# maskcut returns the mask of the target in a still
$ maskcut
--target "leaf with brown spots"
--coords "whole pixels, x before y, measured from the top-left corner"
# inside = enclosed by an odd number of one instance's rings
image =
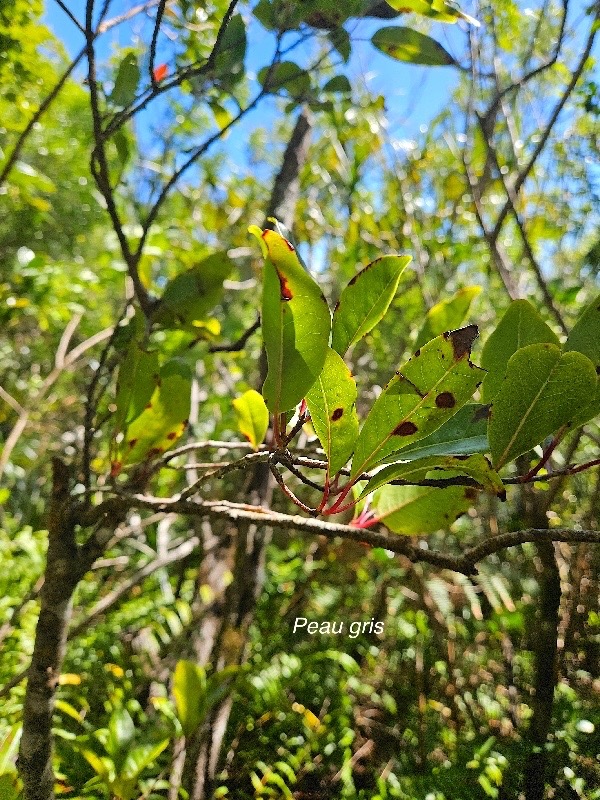
[[[483,378],[484,371],[469,362],[470,346],[478,332],[474,325],[457,331],[451,331],[437,337],[421,348],[419,355],[412,358],[396,373],[374,404],[360,432],[352,464],[352,480],[396,451],[428,436],[440,427],[466,404]],[[442,404],[436,401],[442,395]]]
[[[160,370],[160,384],[155,388],[150,401],[137,417],[130,422],[121,441],[118,445],[113,461],[113,473],[118,463],[120,469],[125,466],[138,463],[164,453],[181,437],[187,425],[190,410],[191,372],[187,364],[179,359],[173,358],[164,364]]]
[[[477,482],[479,488],[497,496],[504,501],[506,497],[506,492],[501,479],[490,463],[483,455],[476,454],[462,457],[448,456],[432,456],[407,462],[402,462],[390,465],[377,472],[363,490],[360,497],[362,498],[374,492],[381,487],[396,480],[401,480],[418,483],[426,477],[430,479],[453,477],[467,477]]]
[[[253,225],[250,232],[259,238],[265,259],[262,302],[262,330],[268,364],[268,372],[262,391],[267,407],[276,415],[291,410],[300,402],[319,376],[325,362],[331,325],[331,317],[328,306],[318,285],[300,263],[294,247],[280,233],[270,230],[261,231]]]
[[[481,286],[468,286],[459,290],[455,295],[436,304],[427,312],[424,325],[418,335],[415,345],[419,347],[447,330],[458,328],[464,321],[469,311],[472,302],[481,292]]]
[[[355,408],[357,393],[356,383],[344,361],[334,350],[328,349],[323,372],[305,397],[315,431],[328,458],[328,474],[333,476],[346,464],[352,454],[358,433],[358,421]]]
[[[381,462],[386,463],[399,460],[409,461],[433,455],[469,455],[475,453],[484,453],[489,451],[489,444],[487,438],[487,419],[490,407],[468,403],[460,409],[438,429],[422,440],[393,452]]]
[[[348,349],[375,327],[385,314],[396,293],[401,276],[411,260],[411,256],[385,256],[375,260],[355,275],[343,291],[334,312],[333,322],[332,343],[333,349],[343,356]]]

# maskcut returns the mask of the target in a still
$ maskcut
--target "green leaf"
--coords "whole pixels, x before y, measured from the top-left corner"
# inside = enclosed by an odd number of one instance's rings
[[[328,37],[331,43],[340,55],[345,63],[349,61],[351,50],[351,45],[350,36],[344,28],[340,27],[329,32]]]
[[[285,90],[290,96],[296,99],[304,99],[310,92],[311,84],[309,75],[296,64],[292,62],[285,61],[277,64],[272,67],[266,67],[261,69],[258,74],[258,79],[265,91],[272,93],[276,93],[281,90]]]
[[[440,470],[444,472],[444,477],[450,477],[450,472],[453,477],[467,476],[476,481],[482,489],[505,499],[506,493],[504,486],[500,477],[483,455],[476,454],[462,457],[448,456],[432,456],[408,462],[403,462],[389,465],[378,472],[369,482],[362,492],[359,499],[372,493],[384,485],[400,479],[407,481],[420,482],[426,473],[431,478],[437,478]]]
[[[263,398],[256,390],[250,389],[244,393],[241,397],[233,400],[233,404],[238,423],[238,427],[243,436],[247,439],[256,451],[264,439],[268,428],[269,420],[269,413]]]
[[[159,384],[142,413],[131,422],[127,428],[123,440],[119,443],[112,467],[112,474],[116,476],[125,465],[135,464],[163,453],[170,448],[183,433],[187,424],[190,408],[190,396],[192,376],[189,366],[178,358],[172,358],[161,368]]]
[[[136,339],[131,340],[126,356],[119,369],[115,402],[116,410],[114,417],[114,427],[115,435],[122,431],[124,427],[141,414],[151,398],[159,382],[159,359],[158,352],[144,350]]]
[[[477,327],[473,325],[458,330],[445,333],[427,344],[399,369],[374,404],[360,432],[353,459],[351,480],[381,461],[391,453],[429,435],[456,413],[470,398],[482,379],[484,372],[471,363],[469,358],[472,345],[477,335]]]
[[[481,366],[488,371],[481,388],[483,402],[490,403],[500,388],[510,358],[519,349],[532,344],[543,343],[558,345],[558,337],[544,321],[530,302],[526,300],[517,300],[511,303],[497,326],[484,345],[481,358]]]
[[[349,79],[344,75],[337,75],[330,79],[323,87],[322,91],[325,93],[340,93],[351,94],[352,90]]]
[[[182,273],[167,283],[159,305],[153,316],[153,322],[163,328],[172,329],[184,329],[196,333],[200,332],[209,312],[220,302],[223,292],[223,283],[233,269],[233,264],[226,252],[218,252],[207,257],[194,267]]]
[[[419,347],[445,331],[460,327],[467,315],[473,299],[481,293],[481,286],[468,286],[461,289],[452,297],[436,304],[427,313],[424,324],[415,343],[415,347]]]
[[[173,679],[173,692],[178,718],[181,724],[184,735],[188,737],[194,733],[203,721],[205,704],[206,688],[206,673],[202,667],[186,660],[180,660],[176,666]]]
[[[17,791],[17,786],[16,779],[17,777],[16,772],[9,774],[0,774],[0,800],[18,800],[23,795]]]
[[[454,58],[437,42],[431,38],[412,29],[403,27],[389,26],[379,30],[372,36],[372,43],[375,47],[396,60],[417,64],[436,66],[456,65]]]
[[[597,296],[585,310],[579,318],[569,335],[564,347],[565,352],[575,351],[581,353],[589,358],[595,366],[597,375],[596,390],[586,407],[584,407],[574,420],[574,424],[582,424],[600,414],[600,296]]]
[[[267,30],[277,30],[277,21],[272,4],[269,0],[259,0],[253,10],[254,15]]]
[[[129,747],[135,735],[135,726],[132,718],[126,708],[123,707],[115,709],[111,715],[108,726],[108,738],[106,744],[106,749],[116,766],[120,763],[124,754]]]
[[[128,52],[124,57],[120,63],[118,68],[113,90],[110,96],[110,100],[114,105],[122,107],[127,107],[134,101],[141,75],[137,55],[132,52]]]
[[[10,772],[14,769],[12,762],[14,757],[17,755],[19,743],[21,735],[22,727],[21,723],[15,723],[9,728],[0,741],[0,775]]]
[[[105,778],[110,776],[111,771],[114,771],[114,767],[110,759],[106,757],[100,757],[95,753],[89,749],[81,750],[81,754],[90,765],[96,774]]]
[[[543,439],[574,420],[579,410],[587,404],[596,387],[596,375],[593,363],[585,356],[574,351],[563,354],[557,346],[546,343],[532,345],[519,349],[509,360],[505,378],[491,408],[489,426],[489,441],[494,463],[497,469],[540,443]]]
[[[247,41],[245,25],[242,16],[236,13],[231,19],[223,34],[215,61],[215,70],[219,75],[223,73],[230,77],[232,73],[241,76],[243,72],[243,65],[246,53]]]
[[[140,775],[145,769],[153,764],[158,757],[166,748],[171,740],[166,739],[156,744],[143,744],[134,748],[128,753],[123,766],[122,774],[122,778],[128,781],[136,781]]]
[[[410,486],[398,486],[386,485],[376,493],[371,507],[378,521],[383,522],[391,531],[407,535],[421,535],[448,528],[460,516],[465,513],[472,504],[477,491],[471,487],[451,487],[445,488]],[[442,477],[441,473],[436,477]]]
[[[387,0],[387,4],[397,11],[401,13],[413,12],[440,22],[448,23],[452,24],[461,19],[479,27],[479,22],[463,12],[452,3],[445,0]]]
[[[358,433],[358,420],[355,407],[357,395],[356,383],[350,371],[339,354],[332,349],[328,349],[324,367],[319,377],[305,397],[314,429],[328,458],[328,475],[335,475],[346,463],[352,454]]]
[[[295,249],[281,234],[267,229],[259,235],[266,252],[263,285],[262,314],[262,329],[268,363],[268,373],[262,390],[267,406],[273,413],[278,414],[292,409],[300,402],[320,375],[327,355],[331,318],[327,303],[318,285],[302,267],[297,257]]]
[[[405,460],[412,460],[433,455],[464,455],[488,452],[489,448],[487,433],[489,406],[478,404],[466,404],[452,417],[433,433],[414,445],[403,448],[387,457],[384,462],[400,459]]]
[[[332,347],[342,356],[354,344],[371,330],[384,316],[397,290],[401,275],[411,260],[410,256],[391,255],[378,258],[356,274],[342,292],[334,311],[333,322]]]

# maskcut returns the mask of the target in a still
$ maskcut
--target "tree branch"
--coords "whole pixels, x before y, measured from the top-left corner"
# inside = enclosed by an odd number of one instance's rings
[[[597,32],[597,22],[600,15],[600,9],[597,7],[586,43],[580,58],[568,84],[559,101],[556,105],[535,147],[529,160],[523,169],[519,171],[512,187],[513,194],[516,197],[544,148],[559,116],[580,78],[591,52]],[[511,210],[511,201],[509,197],[501,209],[491,234],[493,240],[497,239],[507,215]]]

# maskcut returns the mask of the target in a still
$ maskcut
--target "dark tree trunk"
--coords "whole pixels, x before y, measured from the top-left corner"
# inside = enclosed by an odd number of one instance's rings
[[[69,475],[66,466],[58,459],[54,459],[52,494],[48,518],[48,546],[45,576],[40,598],[41,608],[36,630],[34,650],[29,670],[23,713],[23,729],[18,760],[18,768],[24,784],[24,797],[28,800],[51,800],[54,796],[54,776],[52,768],[52,742],[51,729],[56,689],[64,655],[68,624],[70,619],[72,595],[78,580],[75,567],[77,563],[77,549],[75,541],[75,525],[71,517],[69,498]]]
[[[526,800],[544,800],[547,766],[548,761],[546,745],[551,728],[555,690],[558,677],[557,661],[558,655],[557,643],[560,615],[561,595],[560,576],[553,543],[540,541],[536,546],[540,569],[538,581],[539,589],[539,604],[531,633],[533,643],[535,672],[532,702],[532,715],[527,736],[529,748],[524,771],[524,791]],[[529,516],[534,527],[547,528],[546,504],[531,489],[527,489]]]

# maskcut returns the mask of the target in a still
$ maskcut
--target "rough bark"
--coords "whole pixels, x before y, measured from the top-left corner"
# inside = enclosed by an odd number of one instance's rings
[[[48,517],[48,545],[46,570],[40,597],[41,608],[36,630],[34,650],[29,670],[23,713],[23,731],[19,749],[18,767],[24,786],[24,800],[52,800],[54,796],[54,777],[52,767],[52,740],[51,729],[56,689],[64,655],[68,625],[71,614],[71,600],[78,578],[74,566],[77,561],[77,548],[75,540],[75,524],[71,513],[69,499],[69,472],[62,461],[54,458],[52,493]]]
[[[190,644],[194,659],[202,665],[210,664],[216,670],[232,664],[242,664],[247,656],[247,634],[264,581],[265,550],[270,540],[270,532],[253,524],[246,524],[233,535],[226,530],[219,533],[205,527],[205,549],[199,582],[211,598],[201,615],[201,621],[195,628]],[[211,796],[231,708],[231,698],[227,697],[214,710],[206,725],[186,742],[186,752],[182,775],[182,784],[192,800],[204,800]],[[311,126],[309,112],[303,110],[299,115],[284,153],[281,167],[274,182],[264,224],[269,226],[268,217],[276,217],[288,228],[292,228],[299,191],[299,174],[306,160]],[[251,504],[269,507],[272,490],[270,472],[266,463],[259,463],[254,467],[246,486],[245,496]],[[260,366],[260,385],[266,376],[266,359],[263,351]],[[234,576],[228,585],[224,579],[227,574]]]

